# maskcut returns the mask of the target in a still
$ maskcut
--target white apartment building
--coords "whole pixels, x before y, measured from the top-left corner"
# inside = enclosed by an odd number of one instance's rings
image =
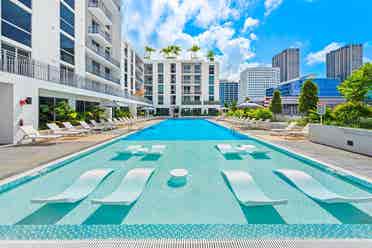
[[[144,61],[140,54],[136,52],[130,43],[126,41],[122,41],[122,55],[121,60],[122,78],[124,87],[126,91],[132,95],[143,96],[144,94]]]
[[[247,97],[254,102],[260,102],[264,101],[266,94],[266,89],[270,88],[275,87],[279,84],[280,80],[280,68],[264,67],[252,67],[246,69],[240,73],[240,84],[239,99],[239,103],[244,102]]]
[[[1,43],[0,84],[0,113],[2,117],[0,121],[0,144],[12,143],[16,142],[21,138],[20,125],[32,125],[37,129],[41,124],[41,106],[54,106],[60,101],[66,101],[79,112],[90,106],[110,102],[115,102],[124,106],[129,106],[135,113],[136,105],[151,105],[143,99],[131,96],[126,93],[120,79],[121,75],[120,61],[121,57],[121,13],[119,0],[50,0],[46,1],[36,0],[1,0],[1,18],[0,39]],[[50,114],[48,121],[52,121],[56,114]],[[112,108],[107,108],[107,115],[111,115]],[[21,104],[27,99],[27,105]]]
[[[219,109],[219,64],[215,62],[209,62],[205,60],[197,59],[188,60],[174,59],[165,59],[161,60],[145,60],[145,76],[144,80],[145,86],[145,97],[152,101],[157,113],[163,115],[172,115],[176,114],[185,115],[186,111],[189,115],[202,113],[202,114]]]

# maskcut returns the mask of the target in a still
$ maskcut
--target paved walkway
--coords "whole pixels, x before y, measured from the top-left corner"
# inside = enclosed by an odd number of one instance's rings
[[[0,147],[0,181],[6,178],[14,175],[34,168],[41,165],[63,157],[112,139],[129,132],[127,128],[104,132],[100,134],[96,134],[83,137],[67,137],[60,140],[56,143],[43,143],[31,145]],[[131,131],[143,128],[147,126],[155,123],[159,121],[156,120],[134,125]]]
[[[319,144],[313,143],[303,138],[286,139],[282,137],[274,136],[269,136],[268,131],[260,130],[238,130],[241,132],[270,142],[281,146],[323,162],[330,164],[343,169],[348,170],[356,174],[361,175],[368,178],[372,180],[372,157],[370,157],[354,153],[331,147]],[[219,122],[219,123],[227,126],[232,127],[232,125],[228,123],[224,122]]]

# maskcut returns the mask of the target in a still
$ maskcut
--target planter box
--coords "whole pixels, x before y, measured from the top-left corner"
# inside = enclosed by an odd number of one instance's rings
[[[316,124],[309,125],[309,139],[313,142],[327,145],[358,153],[370,156],[372,156],[372,131],[368,130],[352,128],[346,128],[334,126],[328,126]]]

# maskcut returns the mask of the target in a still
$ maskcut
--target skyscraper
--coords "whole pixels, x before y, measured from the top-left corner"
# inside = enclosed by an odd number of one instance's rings
[[[356,70],[360,68],[363,64],[363,45],[359,44],[351,44],[346,46],[342,47],[327,54],[326,58],[326,62],[327,78],[338,79],[342,82]]]
[[[221,106],[224,106],[225,102],[226,104],[230,104],[235,101],[236,102],[238,101],[239,97],[239,83],[237,82],[226,80],[220,80],[219,89]]]
[[[257,102],[264,101],[266,94],[266,89],[273,87],[277,87],[279,83],[280,75],[280,68],[264,67],[251,67],[253,68],[248,68],[241,72],[240,77],[239,102],[244,102],[247,97],[252,101]]]
[[[280,82],[284,82],[293,79],[298,78],[300,75],[300,49],[298,48],[289,48],[274,56],[272,60],[272,67],[276,67],[280,68]]]

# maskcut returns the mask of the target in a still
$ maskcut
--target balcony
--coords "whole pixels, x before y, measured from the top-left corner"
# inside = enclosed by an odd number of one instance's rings
[[[120,84],[120,79],[118,78],[113,77],[113,76],[110,72],[110,74],[104,72],[101,68],[99,69],[94,67],[90,64],[87,64],[86,66],[86,70],[87,72],[92,74],[98,77],[109,81],[113,83]]]
[[[182,101],[182,105],[200,105],[203,103],[200,101]]]
[[[90,49],[88,49],[93,57],[98,60],[101,59],[103,59],[105,63],[110,63],[110,65],[115,65],[118,69],[120,66],[120,62],[116,60],[110,55],[105,52],[104,49],[100,48],[97,47],[91,44],[86,44],[86,46]]]
[[[40,62],[30,58],[21,56],[5,50],[0,50],[0,71],[2,72],[14,74],[45,81],[57,84],[95,92],[118,97],[121,97],[125,99],[129,99],[148,104],[152,104],[152,102],[142,97],[134,96],[130,95],[122,90],[121,89],[120,85],[115,86],[99,83],[76,74],[45,63]]]
[[[100,20],[105,25],[112,25],[112,14],[104,4],[102,0],[89,0],[88,4],[88,8],[90,12]]]
[[[102,29],[100,26],[89,26],[88,31],[89,36],[97,42],[101,44],[105,47],[111,47],[112,45],[112,40],[110,34],[109,34],[103,30]]]
[[[220,105],[220,101],[204,101],[204,105]]]

